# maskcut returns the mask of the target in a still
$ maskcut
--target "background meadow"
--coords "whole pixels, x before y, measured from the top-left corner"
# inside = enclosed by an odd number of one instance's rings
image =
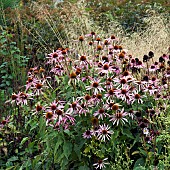
[[[170,105],[169,101],[170,95],[170,33],[169,2],[160,0],[154,1],[111,1],[107,0],[103,1],[96,0],[92,1],[65,1],[61,2],[45,0],[38,1],[20,0],[0,0],[0,17],[0,107],[0,169],[35,169],[87,170],[96,169],[147,169],[153,169],[168,170],[170,165],[169,149],[170,143],[169,129]]]

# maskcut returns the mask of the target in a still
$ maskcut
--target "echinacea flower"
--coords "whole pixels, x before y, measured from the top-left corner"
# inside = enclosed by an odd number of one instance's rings
[[[156,76],[154,76],[150,79],[152,80],[149,80],[149,83],[152,85],[157,86],[159,81]]]
[[[44,92],[42,92],[43,86],[43,84],[39,83],[38,83],[37,84],[36,83],[34,87],[35,91],[34,89],[35,96],[36,95],[38,96]]]
[[[110,109],[108,110],[112,110],[112,106],[116,103],[112,100],[108,101],[110,100],[106,100],[106,102],[103,107],[107,110]]]
[[[88,139],[92,137],[92,131],[90,130],[86,130],[83,134],[83,138],[87,138]]]
[[[30,88],[35,86],[35,85],[38,81],[38,79],[37,78],[32,76],[33,77],[28,77],[27,81],[26,82],[26,90],[27,92]]]
[[[62,65],[56,64],[55,67],[52,68],[50,72],[54,73],[55,75],[60,76],[64,74],[65,72],[65,71]]]
[[[48,110],[44,113],[44,115],[46,119],[46,125],[49,125],[49,123],[54,121],[56,118],[56,117],[53,113],[52,111]]]
[[[81,105],[80,105],[78,100],[76,100],[68,105],[70,105],[71,106],[67,109],[66,113],[73,114],[77,115],[78,113],[80,116],[81,112],[80,112],[82,109]]]
[[[127,80],[127,78],[114,78],[113,81],[115,84],[115,86],[120,87],[121,85],[121,87],[131,81],[132,80]]]
[[[149,72],[155,72],[158,68],[158,66],[153,64],[152,64],[149,69]]]
[[[97,51],[101,51],[103,48],[101,45],[97,45]]]
[[[100,93],[97,94],[92,96],[91,103],[92,101],[92,105],[96,105],[100,103],[101,103],[105,102],[103,100],[103,95]]]
[[[156,87],[152,85],[148,85],[143,91],[145,92],[149,92],[150,95],[154,95],[155,91],[156,93],[157,91]]]
[[[111,128],[109,126],[104,124],[105,125],[99,125],[99,128],[96,132],[99,134],[97,136],[99,140],[104,141],[104,143],[106,139],[110,140],[111,137],[109,136],[114,133],[113,132],[112,130],[108,130]]]
[[[97,170],[98,168],[101,169],[107,167],[104,165],[108,165],[109,163],[105,161],[109,158],[104,158],[106,159],[102,159],[98,160],[98,162],[93,164],[93,165]]]
[[[90,61],[88,61],[87,57],[84,55],[80,56],[79,54],[78,57],[79,55],[79,60],[75,60],[75,63],[78,63],[80,68],[83,69],[81,68],[87,69],[88,69],[88,68],[90,65]]]
[[[32,76],[31,77],[33,76],[34,77],[38,72],[39,74],[38,67],[33,67],[35,68],[30,68],[28,72],[28,76]]]
[[[18,95],[17,101],[17,105],[21,104],[22,105],[27,105],[28,104],[28,100],[33,100],[32,96],[31,98],[32,94],[27,93],[23,92],[19,92]]]
[[[16,105],[19,98],[19,95],[15,93],[12,93],[11,97],[12,98],[4,103],[8,103],[11,102],[11,104],[16,103]]]
[[[105,90],[101,87],[100,80],[95,80],[93,81],[92,81],[91,85],[86,87],[86,90],[92,90],[95,95],[99,93],[100,91],[100,93]]]
[[[137,86],[137,90],[140,91],[144,90],[146,86],[149,82],[143,81],[137,81],[137,80],[132,83],[136,86]],[[148,80],[149,80],[149,79],[148,78]]]
[[[42,111],[46,110],[45,106],[42,106],[39,101],[35,106],[35,109],[32,110],[33,114],[31,115],[34,115],[40,113]]]
[[[110,63],[106,63],[102,64],[102,67],[100,68],[101,67],[97,68],[98,72],[98,74],[102,74],[101,73],[108,75],[108,74],[113,72],[114,71],[113,67],[108,64]]]
[[[112,118],[110,120],[113,124],[114,126],[116,123],[117,127],[121,121],[124,125],[126,121],[127,122],[129,121],[124,117],[128,115],[125,111],[124,113],[124,108],[121,110],[117,110],[116,113],[110,116]]]
[[[79,39],[80,42],[83,42],[84,41],[84,37],[82,36],[80,36]]]
[[[93,101],[93,98],[88,94],[87,94],[83,97],[85,101],[84,104],[86,106],[91,106]]]
[[[106,117],[108,115],[105,111],[105,109],[101,108],[93,114],[95,117],[98,116],[98,119],[102,119],[103,121],[103,117]]]
[[[152,137],[151,136],[147,136],[144,138],[147,143],[151,143],[152,139]]]
[[[116,111],[117,109],[118,111],[120,106],[122,106],[118,103],[114,103],[112,106],[112,110]]]
[[[133,79],[133,75],[132,77],[131,72],[127,71],[124,71],[121,76],[123,77],[121,78],[126,78],[124,79],[128,80],[128,78],[132,78],[131,81]]]
[[[131,100],[131,104],[132,104],[136,101],[140,104],[144,103],[143,102],[142,98],[146,96],[139,94],[140,93],[136,90],[134,94],[132,92],[132,95],[130,99]]]
[[[123,89],[116,89],[114,92],[116,97],[121,99],[125,101],[129,100],[131,96],[130,95],[130,91],[131,87],[129,85],[125,85],[121,88]]]
[[[30,87],[31,90],[32,88],[34,95],[38,96],[42,94],[43,94],[43,92],[45,88],[49,88],[50,87],[44,84],[47,82],[47,78],[52,78],[50,77],[45,77],[43,78],[38,80],[38,78],[35,84],[34,82],[34,86]]]
[[[110,89],[109,89],[107,93],[106,92],[105,96],[107,99],[108,100],[113,99],[114,96],[115,98],[115,93],[114,93],[116,89],[114,88]]]
[[[143,61],[138,60],[140,61],[136,62],[136,65],[134,67],[138,69],[144,68],[146,66],[141,62]]]
[[[105,85],[105,86],[107,90],[112,89],[114,89],[114,85],[111,78],[108,78],[104,85]],[[110,79],[111,79],[111,80],[110,81]]]
[[[49,54],[48,55],[46,58],[48,59],[48,62],[46,63],[54,64],[52,63],[57,63],[58,61],[59,53],[58,49],[57,51]]]
[[[129,110],[127,113],[130,118],[131,116],[131,119],[134,119],[135,115],[135,111],[133,110]]]

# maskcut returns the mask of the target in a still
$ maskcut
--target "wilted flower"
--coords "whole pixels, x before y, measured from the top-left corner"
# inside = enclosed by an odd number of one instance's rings
[[[6,124],[10,122],[10,116],[7,116],[5,120],[4,118],[0,123],[0,131],[2,127],[3,128]]]

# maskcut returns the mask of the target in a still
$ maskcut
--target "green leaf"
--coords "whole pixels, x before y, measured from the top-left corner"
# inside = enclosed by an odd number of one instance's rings
[[[13,79],[13,76],[11,75],[8,76],[9,79]]]
[[[68,159],[72,151],[72,143],[69,141],[65,141],[63,147],[63,151],[65,152],[63,152],[66,158]]]
[[[69,129],[65,129],[67,130],[64,130],[64,134],[65,133],[70,136],[71,134],[71,133]]]
[[[57,140],[57,142],[54,149],[54,163],[58,162],[57,161],[57,159],[59,155],[58,154],[58,148],[63,144],[63,140],[61,136],[59,136]]]
[[[1,77],[1,78],[6,79],[8,77],[7,73],[6,75]]]
[[[4,83],[2,84],[0,84],[0,87],[6,87],[6,84]]]
[[[6,55],[4,56],[8,55],[8,52],[7,51],[1,51],[2,55]]]
[[[37,170],[41,169],[42,162],[37,162],[35,166],[35,170]]]
[[[143,154],[146,158],[147,156],[147,152],[144,150],[140,148],[139,149],[141,154]]]
[[[86,11],[89,12],[93,9],[91,8],[85,8]]]
[[[81,166],[77,169],[80,170],[89,170],[89,168],[85,165],[83,166]]]
[[[81,151],[79,145],[75,144],[74,146],[74,150],[76,154],[80,161],[81,157]]]
[[[137,151],[134,151],[131,155],[139,154],[141,152]]]
[[[58,151],[57,150],[59,147],[60,146],[63,144],[63,139],[60,137],[59,137],[55,146],[54,152],[55,151],[54,153]]]
[[[20,144],[21,145],[22,145],[30,138],[26,137],[24,138],[23,138]]]
[[[1,38],[0,41],[1,44],[5,43],[7,40],[6,38]]]
[[[6,170],[12,170],[16,167],[15,166],[11,166],[5,169]]]
[[[134,169],[132,170],[146,170],[145,167],[139,166]]]
[[[8,162],[12,162],[18,160],[18,157],[14,156],[10,158],[9,157]]]
[[[63,159],[65,157],[62,151],[61,150],[63,149],[59,149],[56,156],[57,158],[58,159],[54,160],[54,163],[60,163]]]
[[[162,161],[160,161],[157,167],[158,167],[159,170],[164,170],[165,168],[164,162]]]
[[[55,78],[58,85],[60,82],[60,80],[58,76],[55,76]]]
[[[7,73],[7,70],[1,70],[0,74],[1,73]]]
[[[66,169],[67,166],[65,165],[68,165],[69,161],[66,157],[62,157],[64,158],[62,159],[60,165],[62,170],[66,170],[67,168]]]
[[[23,170],[23,164],[19,169],[19,170]]]
[[[30,125],[32,126],[30,130],[31,131],[35,129],[38,125],[38,123],[36,122],[34,122]]]
[[[91,148],[89,146],[85,148],[84,153],[87,154],[90,150]]]
[[[145,160],[143,158],[139,158],[135,163],[133,170],[143,170],[138,168],[140,168],[145,165]]]
[[[6,81],[6,85],[9,86],[10,86],[11,82],[10,84],[10,81]]]
[[[134,139],[134,137],[130,131],[128,130],[130,129],[123,129],[122,131],[122,135],[123,134],[131,139]]]
[[[42,139],[44,139],[44,137],[46,133],[45,129],[46,131],[45,119],[42,117],[40,117],[39,123],[40,121],[39,126],[39,130],[38,137]]]

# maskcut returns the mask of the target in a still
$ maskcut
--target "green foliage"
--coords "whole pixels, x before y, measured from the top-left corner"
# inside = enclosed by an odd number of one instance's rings
[[[17,6],[21,0],[0,0],[0,4],[2,10],[3,8],[4,10],[9,7],[13,8]]]
[[[21,170],[30,169],[57,169],[66,170],[68,169],[89,170],[93,168],[93,164],[99,159],[104,159],[107,155],[110,164],[106,169],[110,170],[123,169],[146,170],[155,168],[156,165],[158,169],[169,169],[170,161],[170,137],[169,133],[170,121],[170,112],[169,103],[167,102],[168,107],[153,119],[149,114],[146,114],[147,109],[155,108],[159,108],[158,103],[152,96],[146,96],[142,105],[136,102],[130,106],[115,98],[115,103],[121,103],[127,111],[136,110],[141,113],[141,118],[128,119],[128,123],[124,125],[121,121],[119,126],[113,125],[112,128],[115,132],[111,135],[111,139],[105,142],[98,140],[97,136],[93,136],[90,140],[82,138],[82,134],[88,129],[93,128],[92,119],[94,112],[98,110],[101,106],[97,104],[89,109],[86,116],[83,114],[76,117],[76,123],[69,128],[57,127],[56,121],[48,122],[46,115],[51,106],[51,102],[61,100],[66,100],[63,110],[66,111],[71,107],[71,103],[77,98],[81,96],[82,101],[87,93],[86,86],[90,86],[90,80],[81,81],[81,79],[87,79],[92,71],[94,78],[98,77],[98,74],[94,72],[94,68],[89,66],[85,71],[81,73],[79,82],[70,79],[70,74],[77,66],[77,62],[74,66],[74,55],[69,51],[69,56],[62,62],[63,70],[66,70],[66,74],[61,76],[55,75],[54,77],[50,71],[50,65],[44,62],[44,53],[51,49],[55,49],[62,44],[60,40],[66,39],[66,35],[60,22],[60,19],[56,20],[60,11],[55,11],[51,6],[47,8],[42,8],[45,10],[50,8],[48,15],[33,11],[28,8],[20,6],[20,11],[14,10],[7,16],[22,16],[20,21],[15,21],[15,17],[9,21],[8,26],[11,22],[15,27],[10,26],[2,30],[0,37],[0,43],[1,47],[0,52],[0,81],[0,104],[4,108],[0,108],[0,112],[4,112],[2,117],[0,117],[0,166],[3,169],[17,169]],[[96,22],[107,30],[108,22],[118,20],[126,31],[138,31],[145,28],[144,18],[151,14],[145,11],[154,9],[158,12],[162,12],[163,8],[157,4],[153,4],[145,6],[145,4],[136,6],[131,2],[121,5],[114,6],[115,1],[88,1],[86,10]],[[26,77],[26,69],[30,66],[36,65],[41,66],[46,69],[41,74],[40,69],[35,70],[36,74],[28,78],[37,78],[35,84],[41,79],[40,83],[45,82],[43,92],[40,96],[34,94],[36,90],[35,85],[31,85],[31,89],[21,93],[31,93],[32,99],[29,100],[27,106],[21,105],[14,100],[12,106],[9,102],[5,102],[7,98],[6,92],[10,93],[18,91],[20,87],[24,85]],[[154,135],[153,139],[150,144],[146,142],[138,121],[149,120],[148,128],[160,131],[160,135]],[[39,102],[46,109],[37,112],[37,106]],[[85,49],[81,49],[83,43],[79,46],[76,53],[84,53]],[[95,51],[86,49],[93,56]],[[106,97],[101,104],[106,103],[107,99]],[[79,23],[78,18],[74,18],[75,22]],[[105,78],[100,77],[103,84]],[[115,114],[107,110],[107,114]],[[105,123],[103,119],[98,123]],[[62,33],[58,36],[58,30]],[[117,75],[112,75],[113,79]],[[95,94],[91,98],[95,99]],[[78,1],[69,1],[75,3]],[[107,123],[111,121],[106,119]],[[82,31],[78,30],[79,34]]]
[[[86,1],[87,5],[86,6],[86,10],[91,13],[90,14],[93,19],[107,32],[109,29],[108,24],[109,26],[109,23],[117,21],[127,33],[138,32],[146,29],[147,28],[147,24],[145,22],[145,18],[147,18],[153,14],[154,13],[166,13],[165,17],[169,18],[169,13],[168,4],[161,5],[161,1],[148,1],[144,2],[138,1],[122,1],[124,2],[105,0],[107,1],[100,1],[96,0],[94,1]]]
[[[21,0],[0,0],[0,25],[6,25],[6,23],[5,10],[9,10],[9,8],[14,8],[18,6],[20,1]]]
[[[0,56],[1,63],[0,68],[0,75],[1,79],[0,88],[9,91],[11,94],[11,90],[15,90],[12,88],[15,88],[17,85],[15,86],[16,82],[19,85],[21,85],[25,82],[25,78],[24,76],[25,72],[25,68],[28,62],[29,58],[25,56],[21,56],[20,54],[20,50],[16,47],[16,42],[13,42],[12,39],[12,34],[9,34],[6,30],[2,30],[1,34],[0,35],[0,45],[1,43]],[[22,74],[22,78],[21,76]]]

